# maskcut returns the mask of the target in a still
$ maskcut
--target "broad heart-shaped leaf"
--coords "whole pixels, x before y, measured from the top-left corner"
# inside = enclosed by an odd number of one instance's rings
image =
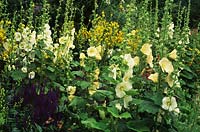
[[[130,113],[126,112],[122,113],[120,116],[120,118],[124,118],[127,119],[132,117]]]
[[[82,120],[81,123],[85,125],[87,128],[91,128],[104,131],[107,132],[108,132],[106,123],[104,122],[98,122],[93,118],[89,118],[85,120]]]
[[[77,76],[82,77],[84,76],[84,73],[81,71],[72,71],[72,74]]]
[[[108,110],[109,114],[110,112],[113,117],[122,119],[122,118],[126,119],[131,118],[131,114],[127,112],[125,112],[121,114],[120,115],[116,107],[107,107],[107,112]]]
[[[144,100],[139,106],[139,112],[145,112],[146,110],[146,112],[154,114],[158,112],[160,108],[159,106],[154,104],[154,103],[150,101]]]
[[[83,89],[89,88],[88,87],[92,84],[90,82],[84,81],[77,81],[77,85],[81,87]]]
[[[118,118],[119,116],[119,115],[118,111],[116,107],[107,107],[107,111],[110,113],[111,113],[112,116]]]
[[[26,77],[26,74],[24,73],[20,70],[14,70],[16,71],[12,71],[11,76],[14,80],[20,80]]]
[[[80,97],[75,96],[69,105],[70,106],[83,107],[85,107],[86,103],[87,103],[86,100]]]
[[[147,120],[133,120],[128,122],[127,121],[127,126],[128,128],[137,132],[150,132],[150,126],[152,125],[151,122],[153,121]]]
[[[54,87],[60,88],[58,89],[62,92],[66,92],[65,87],[64,87],[60,84],[56,82],[53,82]]]

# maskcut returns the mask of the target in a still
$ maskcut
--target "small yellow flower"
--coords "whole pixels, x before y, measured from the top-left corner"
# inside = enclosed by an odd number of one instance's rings
[[[147,56],[152,54],[151,46],[153,46],[151,44],[147,43],[145,44],[144,44],[140,50],[143,54],[147,55]]]
[[[155,83],[159,82],[158,81],[158,75],[160,74],[157,73],[153,73],[155,74],[152,74],[147,78],[153,81]]]
[[[172,87],[174,83],[174,81],[171,77],[171,74],[169,72],[168,76],[167,76],[165,81],[167,82],[170,87]]]
[[[22,67],[21,69],[23,73],[27,73],[27,67]]]
[[[97,60],[101,60],[102,58],[100,54],[98,52],[95,57],[96,57]]]
[[[176,99],[175,97],[164,97],[162,100],[162,108],[171,112],[172,111],[173,111],[177,108],[177,104]]]
[[[172,61],[170,61],[166,58],[165,57],[163,58],[159,61],[159,65],[160,65],[163,72],[172,73],[174,70],[173,66],[171,62]]]
[[[68,86],[67,89],[68,94],[72,95],[75,94],[76,90],[76,87],[74,86]]]
[[[71,101],[72,101],[75,96],[70,94],[68,97],[68,100]]]
[[[126,94],[125,90],[126,91],[130,91],[128,90],[132,89],[132,85],[129,81],[127,82],[122,82],[117,85],[115,89],[116,95],[117,97],[121,98],[125,96]]]
[[[175,48],[170,54],[169,52],[169,57],[174,60],[177,58],[177,50]]]
[[[98,53],[97,49],[94,47],[89,47],[87,50],[87,55],[90,57],[95,57]]]
[[[148,54],[146,60],[150,67],[153,68],[153,56],[150,54],[149,56]]]
[[[86,57],[84,53],[80,53],[79,59],[85,59]]]
[[[94,87],[92,86],[88,88],[90,96],[91,94],[92,96],[95,92],[96,94],[97,89]]]

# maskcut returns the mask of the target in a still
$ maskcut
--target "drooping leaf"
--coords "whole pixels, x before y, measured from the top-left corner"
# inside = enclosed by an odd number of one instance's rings
[[[86,127],[95,129],[99,130],[106,131],[107,125],[106,124],[102,122],[98,122],[93,118],[88,118],[87,120],[83,120],[80,122],[86,126]]]

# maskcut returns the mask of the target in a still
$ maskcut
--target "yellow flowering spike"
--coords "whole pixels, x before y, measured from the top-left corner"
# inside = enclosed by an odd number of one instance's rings
[[[155,83],[159,82],[158,81],[158,75],[160,74],[157,73],[153,73],[155,74],[152,74],[147,78],[153,81]]]
[[[177,50],[175,48],[170,54],[169,52],[169,57],[174,60],[176,60],[177,56]]]
[[[172,61],[170,61],[165,57],[163,58],[159,61],[159,65],[160,65],[163,72],[172,73],[174,70],[173,66],[171,62]]]
[[[171,77],[171,74],[169,72],[168,76],[167,76],[165,81],[167,82],[170,87],[172,87],[174,83],[174,81]]]
[[[164,97],[162,100],[162,108],[171,112],[172,111],[173,111],[177,108],[177,104],[176,99],[175,97]]]
[[[151,44],[147,43],[145,44],[144,44],[140,50],[143,54],[147,55],[147,56],[152,54],[151,46],[153,46]]]
[[[95,57],[98,53],[97,49],[94,47],[89,47],[87,50],[87,55],[90,57]]]

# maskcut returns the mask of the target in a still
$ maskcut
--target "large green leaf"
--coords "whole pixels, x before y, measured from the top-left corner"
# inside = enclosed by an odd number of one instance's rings
[[[26,74],[24,73],[20,70],[14,70],[16,71],[12,71],[11,76],[14,80],[20,80],[26,77]]]
[[[83,120],[80,122],[86,126],[86,127],[95,129],[104,131],[108,131],[106,130],[107,126],[106,123],[102,122],[98,122],[93,118],[89,118],[85,120]]]
[[[133,130],[137,132],[150,132],[150,127],[149,129],[150,124],[148,123],[151,123],[147,120],[133,120],[128,122],[127,123],[127,127],[131,130]]]
[[[154,103],[150,101],[146,101],[146,100],[142,102],[139,106],[139,112],[146,112],[154,114],[158,112],[160,108],[159,106],[154,104]]]
[[[86,104],[87,103],[86,100],[80,97],[76,97],[78,96],[74,97],[74,98],[69,105],[70,106],[84,107]]]

